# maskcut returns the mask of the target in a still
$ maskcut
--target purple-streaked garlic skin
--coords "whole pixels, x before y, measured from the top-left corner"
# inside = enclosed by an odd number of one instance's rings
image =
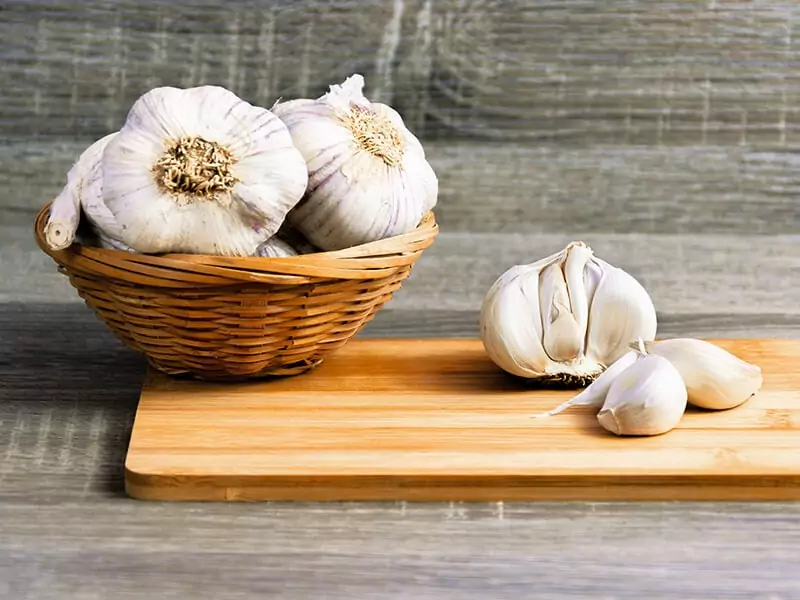
[[[437,204],[438,180],[417,138],[408,130],[399,114],[386,104],[370,102],[363,94],[364,77],[355,74],[317,99],[300,99],[276,104],[272,110],[287,125],[295,145],[306,160],[309,176],[308,186],[303,198],[289,214],[287,220],[313,244],[323,250],[337,250],[409,232],[417,226],[425,214]]]

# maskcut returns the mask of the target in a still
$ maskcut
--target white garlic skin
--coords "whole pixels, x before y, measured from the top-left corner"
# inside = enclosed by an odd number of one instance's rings
[[[671,362],[661,356],[647,355],[627,368],[614,379],[609,389],[604,403],[597,416],[597,420],[604,429],[621,436],[649,436],[665,434],[679,424],[687,405],[687,391],[681,375]]]
[[[251,105],[224,88],[215,85],[184,89],[165,87],[154,88],[140,97],[133,105],[123,126],[104,151],[101,165],[103,202],[120,228],[119,241],[140,253],[176,252],[233,256],[252,256],[259,244],[273,236],[304,193],[308,178],[305,162],[282,121],[268,110]],[[171,191],[164,188],[153,168],[180,140],[197,141],[220,148],[229,156],[223,171],[232,178],[211,199],[196,189]]]
[[[98,165],[103,152],[108,143],[117,132],[107,135],[93,143],[82,152],[67,174],[67,182],[51,205],[49,219],[44,231],[46,241],[52,250],[62,250],[73,243],[80,222],[81,208],[85,211],[87,207],[87,201],[92,204],[99,200],[96,180],[98,176]]]
[[[416,228],[425,214],[436,205],[438,194],[438,180],[419,141],[406,127],[400,115],[388,105],[369,101],[363,94],[364,78],[356,73],[339,85],[330,86],[330,91],[318,99],[300,99],[277,103],[272,110],[288,127],[294,143],[306,161],[309,177],[307,189],[303,199],[288,215],[288,222],[305,236],[314,246],[326,251],[335,251],[409,232]],[[374,122],[383,124],[370,132],[371,138],[387,148],[387,155],[375,154],[359,143],[349,125],[354,122],[350,115],[355,109],[375,116]],[[392,142],[389,133],[393,129],[400,144]]]
[[[261,243],[257,248],[255,252],[255,256],[270,258],[289,257],[298,255],[298,253],[289,243],[275,236],[266,241]]]
[[[620,374],[643,356],[639,351],[630,350],[605,370],[587,387],[574,397],[551,410],[535,417],[553,416],[573,406],[591,406],[600,408],[604,403],[612,383]]]
[[[635,339],[653,340],[656,334],[657,318],[654,305],[646,291],[636,279],[621,269],[595,257],[591,249],[582,242],[573,242],[561,251],[527,265],[516,265],[504,272],[489,289],[482,304],[479,323],[481,339],[491,360],[505,371],[524,378],[573,377],[577,383],[591,381],[629,351],[629,344]]]
[[[689,338],[674,338],[645,343],[647,353],[668,359],[677,369],[685,382],[688,393],[688,402],[696,407],[714,410],[726,410],[739,406],[755,394],[763,385],[763,375],[760,367],[747,362],[718,346],[704,340]]]

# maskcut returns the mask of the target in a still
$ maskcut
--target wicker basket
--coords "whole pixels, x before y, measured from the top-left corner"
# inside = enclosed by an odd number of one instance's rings
[[[58,264],[85,302],[124,343],[145,355],[152,367],[171,375],[186,375],[209,380],[240,380],[300,374],[314,367],[361,330],[400,287],[424,249],[431,245],[439,230],[432,212],[410,233],[342,250],[282,258],[236,258],[185,254],[147,255],[75,245],[57,252],[48,248],[43,234],[49,212],[49,203],[36,216],[35,233],[38,246]]]

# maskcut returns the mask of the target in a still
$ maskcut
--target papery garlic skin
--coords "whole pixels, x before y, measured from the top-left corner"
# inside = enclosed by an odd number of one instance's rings
[[[287,126],[294,142],[306,161],[309,175],[308,187],[303,200],[288,214],[288,221],[313,244],[323,250],[334,251],[412,231],[437,203],[438,180],[418,139],[407,129],[400,115],[387,105],[370,101],[363,95],[364,77],[355,73],[339,85],[331,85],[328,93],[314,100],[300,99],[278,103],[271,109]]]
[[[587,387],[574,397],[551,410],[534,417],[552,416],[574,406],[591,406],[599,408],[604,404],[609,390],[613,382],[618,376],[635,362],[645,356],[636,350],[630,350],[618,359],[606,369]]]
[[[106,147],[101,161],[103,201],[120,228],[120,241],[138,252],[147,253],[177,252],[251,257],[259,244],[273,236],[304,193],[308,178],[305,162],[282,121],[268,110],[251,105],[224,88],[215,85],[185,89],[162,87],[151,89],[134,103],[122,128]]]
[[[488,355],[499,367],[512,374],[546,383],[563,383],[571,387],[581,387],[587,385],[629,350],[629,343],[635,339],[653,340],[656,334],[657,320],[655,309],[650,297],[638,281],[626,272],[595,257],[591,249],[582,242],[572,242],[561,251],[527,265],[515,265],[501,275],[489,289],[482,304],[479,325],[481,338]]]
[[[274,258],[296,256],[298,253],[290,244],[276,236],[273,237],[260,244],[256,249],[255,256],[270,258]]]
[[[98,163],[107,144],[117,132],[107,135],[93,143],[83,151],[68,172],[66,184],[51,204],[49,219],[44,231],[46,241],[52,250],[61,250],[71,245],[75,239],[81,216],[81,208],[85,206],[88,198],[96,193],[96,186],[92,187],[96,179]]]
[[[118,132],[114,132],[102,138],[91,147],[93,150],[92,163],[86,174],[85,182],[80,199],[82,209],[85,216],[97,238],[98,245],[103,248],[123,250],[133,252],[132,248],[120,241],[122,234],[122,229],[116,221],[115,217],[104,203],[103,198],[103,179],[101,167],[103,152],[110,141],[116,136]]]
[[[645,343],[645,349],[649,354],[657,355],[669,360],[677,369],[685,382],[688,393],[688,403],[704,409],[723,410],[730,409],[740,405],[750,398],[761,388],[763,381],[761,368],[745,361],[720,347],[706,341],[692,338],[674,338]]]
[[[664,434],[678,425],[686,409],[688,396],[685,384],[679,372],[670,361],[658,355],[648,355],[629,366],[612,381],[604,403],[597,416],[597,420],[604,429],[621,436],[647,436]]]

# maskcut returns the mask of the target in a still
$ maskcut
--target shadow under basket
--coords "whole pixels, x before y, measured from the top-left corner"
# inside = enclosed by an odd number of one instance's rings
[[[145,356],[152,367],[169,375],[185,375],[208,380],[241,380],[300,374],[320,364],[324,358],[357,334],[401,286],[416,261],[439,233],[433,212],[429,212],[413,232],[337,251],[278,258],[247,257],[241,258],[186,254],[149,255],[73,244],[64,250],[52,251],[46,243],[43,232],[49,215],[49,203],[37,215],[34,228],[37,245],[54,260],[83,300],[124,343]]]

